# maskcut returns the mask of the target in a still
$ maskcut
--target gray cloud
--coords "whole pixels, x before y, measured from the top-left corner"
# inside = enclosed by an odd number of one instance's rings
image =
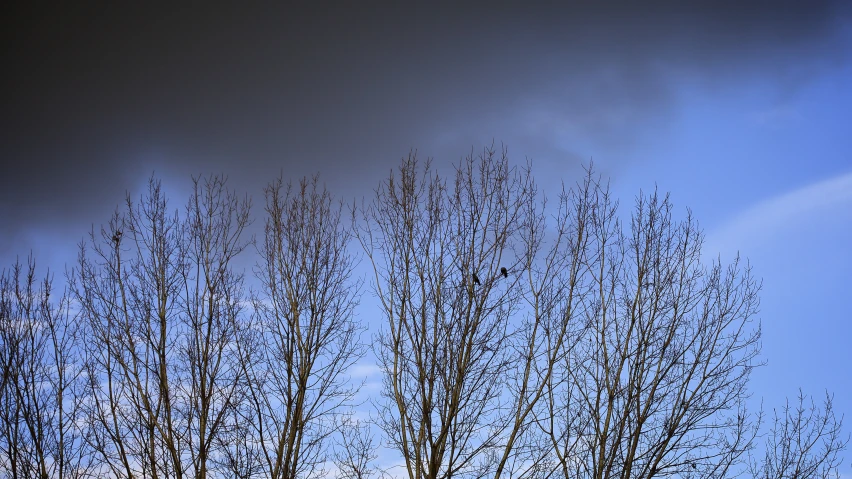
[[[617,152],[626,151],[650,129],[664,128],[676,104],[671,82],[685,77],[709,90],[722,92],[748,78],[771,78],[777,95],[789,95],[819,72],[848,62],[849,9],[829,2],[752,2],[745,8],[732,2],[638,4],[523,8],[519,6],[410,8],[371,3],[301,11],[281,4],[273,8],[209,5],[100,5],[76,3],[4,15],[2,154],[5,167],[0,182],[0,221],[5,232],[0,240],[0,255],[22,253],[34,232],[72,234],[106,220],[127,189],[136,188],[154,169],[161,175],[186,179],[191,173],[226,172],[235,186],[259,197],[262,186],[281,171],[294,178],[317,171],[343,196],[365,194],[411,147],[446,161],[456,160],[476,144],[505,141],[516,156],[529,155],[551,165],[588,160],[589,149],[571,145],[573,138]]]

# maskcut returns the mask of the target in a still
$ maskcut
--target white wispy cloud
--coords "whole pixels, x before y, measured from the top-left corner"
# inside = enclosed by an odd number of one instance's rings
[[[793,190],[760,202],[737,215],[719,228],[708,234],[705,251],[713,256],[720,252],[724,254],[736,251],[737,247],[742,247],[767,238],[784,228],[788,228],[804,221],[822,216],[829,212],[852,212],[852,171]]]
[[[353,365],[349,370],[350,377],[361,379],[368,379],[375,378],[381,374],[381,370],[378,365],[366,362],[360,362]]]
[[[796,122],[804,119],[803,115],[793,106],[785,104],[781,104],[757,111],[753,112],[750,116],[750,120],[754,123],[760,126],[766,126],[770,127],[783,126],[792,122]]]

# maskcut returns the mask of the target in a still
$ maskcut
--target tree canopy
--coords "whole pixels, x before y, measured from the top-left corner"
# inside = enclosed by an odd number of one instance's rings
[[[820,405],[804,393],[768,418],[750,399],[749,376],[760,364],[759,282],[748,262],[737,258],[728,263],[702,256],[703,233],[689,210],[678,214],[667,194],[640,192],[629,211],[622,210],[603,179],[588,166],[580,180],[548,200],[536,184],[531,165],[512,165],[505,149],[485,148],[481,154],[467,156],[447,176],[411,153],[364,201],[349,206],[338,201],[316,176],[288,184],[280,177],[265,188],[261,236],[251,238],[252,201],[229,189],[224,176],[196,177],[184,208],[173,207],[154,177],[139,200],[129,197],[111,219],[82,242],[65,290],[56,295],[51,278],[36,279],[34,259],[3,271],[0,282],[0,476],[14,478],[367,478],[388,476],[426,479],[727,477],[836,478],[848,440],[828,393]],[[366,403],[356,401],[359,384],[350,377],[358,361],[374,361],[382,376],[381,391]],[[364,291],[374,294],[377,307],[359,314]],[[237,266],[236,258],[254,258],[249,276]]]

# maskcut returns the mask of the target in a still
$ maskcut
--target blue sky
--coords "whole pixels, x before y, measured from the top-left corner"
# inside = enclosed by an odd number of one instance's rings
[[[749,260],[763,283],[761,314],[764,357],[769,363],[756,374],[753,385],[757,397],[763,396],[767,408],[779,405],[779,398],[795,395],[798,386],[815,395],[826,389],[835,393],[836,407],[848,415],[852,409],[852,383],[850,379],[852,319],[848,306],[852,282],[852,140],[846,131],[852,96],[847,86],[852,79],[852,70],[847,66],[824,74],[782,100],[772,93],[779,86],[769,78],[758,79],[740,88],[732,87],[721,95],[685,82],[675,125],[642,148],[643,161],[614,184],[623,193],[657,184],[663,190],[671,191],[676,204],[690,207],[708,235],[704,253],[729,259],[738,252]]]
[[[681,213],[690,207],[707,234],[706,256],[730,258],[739,251],[762,279],[763,357],[769,362],[754,377],[753,390],[769,409],[802,389],[818,396],[826,389],[834,393],[837,410],[852,420],[852,312],[852,129],[852,16],[844,4],[827,2],[774,2],[749,5],[721,2],[682,6],[540,9],[479,11],[475,8],[384,12],[392,21],[370,11],[340,13],[239,10],[190,11],[172,8],[94,13],[82,8],[53,15],[38,10],[9,26],[4,62],[12,73],[4,80],[0,188],[0,258],[5,266],[32,251],[39,263],[59,273],[74,259],[76,245],[91,226],[103,224],[128,191],[137,196],[152,170],[163,179],[176,207],[183,204],[190,174],[226,172],[235,188],[253,195],[258,206],[263,185],[280,172],[294,179],[318,171],[338,197],[366,196],[411,148],[445,166],[490,142],[504,143],[518,164],[531,157],[538,182],[554,196],[561,182],[573,183],[592,159],[627,209],[640,189],[668,191]],[[852,475],[851,460],[841,470]]]

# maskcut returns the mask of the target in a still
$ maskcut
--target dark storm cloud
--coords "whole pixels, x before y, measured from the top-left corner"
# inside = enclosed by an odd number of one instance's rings
[[[505,140],[517,155],[550,158],[581,156],[559,140],[562,135],[626,147],[647,128],[665,119],[673,104],[668,82],[673,75],[689,77],[714,89],[748,76],[772,76],[781,90],[797,88],[819,69],[844,61],[842,32],[848,32],[848,11],[825,2],[754,2],[745,7],[726,2],[690,6],[637,3],[591,7],[390,7],[371,2],[311,10],[286,6],[179,4],[155,8],[149,3],[98,5],[67,1],[57,6],[27,4],[27,11],[3,11],[2,174],[0,181],[1,254],[20,252],[33,232],[104,222],[129,188],[137,188],[151,171],[186,179],[190,174],[226,172],[234,186],[258,196],[263,185],[281,170],[292,178],[318,171],[344,195],[365,194],[410,147],[452,161],[467,152],[473,143]]]

